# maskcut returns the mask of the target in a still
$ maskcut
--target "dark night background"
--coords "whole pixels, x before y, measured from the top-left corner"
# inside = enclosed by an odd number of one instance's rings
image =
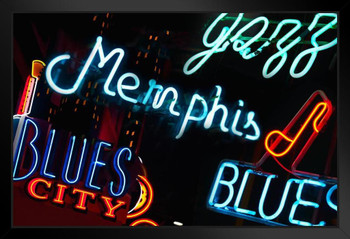
[[[305,49],[310,48],[310,44],[299,44],[288,52],[288,59],[280,71],[272,79],[264,79],[261,73],[265,61],[278,50],[273,43],[256,57],[250,60],[243,60],[241,56],[229,48],[224,52],[213,55],[194,75],[186,76],[181,69],[188,58],[204,49],[202,42],[203,33],[212,21],[216,18],[217,14],[141,14],[101,13],[99,14],[14,14],[14,54],[13,101],[16,108],[33,59],[39,59],[47,63],[56,56],[68,52],[72,54],[78,65],[87,57],[98,35],[102,35],[105,53],[116,47],[124,48],[126,55],[118,73],[133,72],[140,77],[140,92],[147,91],[148,79],[155,79],[164,86],[174,86],[179,91],[179,105],[186,109],[194,92],[208,99],[216,84],[223,87],[220,103],[226,105],[230,114],[234,114],[238,99],[244,100],[246,110],[254,111],[261,130],[261,135],[258,141],[247,141],[230,133],[223,133],[216,127],[207,130],[201,125],[191,124],[180,139],[175,139],[178,121],[165,110],[155,110],[145,111],[144,106],[137,107],[119,100],[113,100],[102,95],[100,101],[96,101],[100,85],[93,92],[86,88],[90,78],[93,86],[97,77],[102,77],[100,72],[93,73],[84,83],[79,95],[70,96],[59,98],[57,104],[50,103],[55,96],[45,83],[45,76],[42,76],[31,116],[50,122],[54,128],[69,131],[76,135],[84,135],[90,138],[98,138],[101,134],[99,130],[106,114],[105,108],[122,112],[123,124],[118,130],[119,134],[117,147],[127,146],[133,141],[132,148],[144,161],[155,193],[154,201],[147,215],[162,225],[172,225],[175,220],[187,225],[262,225],[210,211],[206,207],[207,199],[219,162],[223,159],[232,159],[245,162],[257,162],[265,152],[263,142],[265,135],[273,129],[283,129],[304,103],[315,90],[323,90],[336,108],[323,133],[317,138],[300,166],[302,170],[337,177],[336,144],[332,143],[336,138],[337,72],[336,47],[320,52],[309,72],[301,79],[293,79],[289,74],[289,68],[296,55]],[[280,21],[286,18],[295,18],[306,24],[312,21],[314,14],[248,14],[244,16],[251,19],[261,15],[275,21]],[[333,29],[329,34],[322,35],[321,41],[331,41],[337,34]],[[284,173],[273,161],[265,171]],[[269,37],[277,25],[270,24],[263,37]],[[132,139],[131,130],[136,132],[134,136],[137,140]],[[81,104],[82,100],[87,100],[86,106]],[[303,33],[304,27],[296,35]],[[304,39],[309,41],[310,34]],[[133,113],[128,118],[128,111]],[[331,163],[326,168],[328,159]],[[257,30],[252,27],[252,33]]]

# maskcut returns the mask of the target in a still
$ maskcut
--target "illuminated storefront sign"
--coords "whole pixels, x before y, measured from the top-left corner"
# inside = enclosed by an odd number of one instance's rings
[[[248,140],[257,140],[260,136],[260,129],[255,120],[255,114],[252,110],[245,114],[245,117],[241,116],[244,105],[244,101],[240,99],[232,122],[231,127],[227,127],[228,123],[226,121],[228,114],[228,110],[226,106],[219,103],[222,90],[221,86],[216,86],[215,100],[210,109],[205,98],[197,93],[193,94],[189,105],[186,110],[182,111],[174,108],[181,108],[178,104],[178,93],[176,89],[172,87],[165,88],[161,85],[157,84],[154,79],[149,80],[149,88],[147,92],[142,94],[143,98],[141,101],[136,100],[140,97],[132,96],[139,87],[140,83],[138,76],[130,72],[125,73],[120,76],[116,84],[116,87],[111,85],[112,80],[116,73],[121,63],[124,56],[124,50],[117,48],[112,50],[106,57],[102,47],[102,37],[98,36],[95,44],[75,83],[69,88],[63,88],[58,81],[57,72],[55,78],[52,73],[59,63],[63,63],[71,58],[69,54],[60,55],[55,58],[47,65],[46,72],[46,78],[49,85],[55,92],[66,95],[75,93],[81,85],[96,55],[98,55],[100,60],[98,64],[98,68],[103,68],[107,62],[116,54],[117,58],[104,84],[103,88],[105,94],[114,97],[118,94],[121,99],[134,104],[138,103],[146,105],[149,101],[151,95],[156,89],[156,93],[151,106],[155,109],[159,109],[164,103],[165,99],[169,94],[173,96],[169,108],[169,113],[173,116],[181,118],[178,132],[175,138],[178,139],[182,137],[190,122],[200,122],[204,121],[204,128],[207,129],[211,127],[213,120],[217,111],[222,111],[223,114],[220,125],[220,129],[224,132],[230,132],[236,135],[244,138]],[[123,82],[127,79],[132,79],[132,84]],[[116,89],[116,92],[110,89]]]
[[[268,133],[264,141],[267,152],[263,156],[257,164],[251,164],[230,160],[225,160],[220,163],[211,191],[208,201],[208,207],[218,212],[270,225],[279,225],[324,226],[328,224],[323,220],[315,221],[312,216],[316,209],[327,211],[327,218],[336,218],[336,198],[337,180],[316,174],[297,170],[297,166],[332,114],[332,104],[322,91],[315,91],[282,132],[278,130],[274,130]],[[268,158],[273,158],[286,172],[294,177],[285,180],[278,175],[264,171],[260,168]],[[243,196],[247,191],[247,185],[248,179],[258,186],[252,190],[254,195],[249,195],[256,200],[249,200],[245,207],[240,206]],[[271,195],[266,199],[271,184],[278,185],[282,193],[276,197]],[[307,211],[307,213],[300,213],[300,211]],[[271,215],[267,214],[268,209]],[[305,215],[311,215],[306,218]]]
[[[246,60],[252,59],[258,55],[276,39],[285,25],[295,26],[276,42],[278,51],[267,60],[263,67],[262,74],[264,78],[270,78],[277,74],[284,65],[288,57],[288,51],[300,42],[303,38],[301,35],[292,40],[292,36],[303,26],[298,19],[287,19],[280,21],[275,30],[271,35],[268,40],[263,43],[258,49],[252,51],[251,45],[260,38],[266,31],[269,25],[269,19],[265,17],[261,16],[254,19],[240,29],[234,34],[232,33],[240,23],[244,15],[243,13],[238,14],[233,23],[230,27],[224,26],[220,33],[214,41],[209,42],[208,39],[216,25],[221,21],[226,21],[227,13],[222,13],[217,17],[207,29],[203,36],[203,45],[209,49],[196,54],[187,60],[183,68],[183,72],[187,75],[193,74],[207,62],[213,54],[224,52],[231,44],[233,50],[237,52]],[[337,38],[328,43],[321,45],[317,42],[317,38],[337,24],[337,14],[333,13],[317,13],[305,33],[309,33],[315,29],[321,18],[329,18],[334,19],[317,30],[311,37],[311,43],[312,47],[301,52],[296,56],[291,65],[289,73],[294,78],[299,78],[307,74],[317,57],[318,53],[336,45],[337,43]],[[262,27],[258,33],[245,42],[239,38],[246,32],[255,25],[263,23]],[[297,68],[305,57],[308,61],[302,70],[297,73]],[[287,45],[283,44],[291,40]],[[273,69],[271,65],[275,65]]]

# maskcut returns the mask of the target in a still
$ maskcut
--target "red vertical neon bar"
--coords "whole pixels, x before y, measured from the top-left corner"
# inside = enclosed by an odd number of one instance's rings
[[[17,112],[17,114],[21,114],[20,115],[24,113],[24,109],[27,101],[26,100],[27,94],[28,96],[28,92],[29,88],[28,90],[31,80],[31,76],[28,76],[26,82],[22,95],[19,106]]]

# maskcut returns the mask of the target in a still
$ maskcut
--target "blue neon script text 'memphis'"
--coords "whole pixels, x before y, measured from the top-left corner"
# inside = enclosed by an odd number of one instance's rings
[[[263,67],[262,74],[264,78],[271,78],[280,71],[287,59],[287,52],[302,40],[301,35],[293,39],[292,37],[302,26],[301,21],[294,19],[286,19],[281,21],[267,41],[254,51],[249,47],[260,38],[264,34],[268,27],[270,21],[265,17],[261,16],[254,19],[247,24],[233,35],[232,33],[240,23],[244,14],[240,12],[230,27],[224,26],[215,40],[211,42],[208,41],[209,36],[214,28],[220,21],[224,21],[227,13],[222,13],[217,17],[207,29],[203,36],[203,45],[209,49],[198,53],[190,58],[184,65],[183,70],[186,75],[190,75],[194,73],[206,63],[213,54],[217,53],[224,52],[231,43],[234,51],[239,52],[243,59],[248,60],[258,55],[264,48],[268,47],[271,43],[279,34],[285,25],[291,25],[292,29],[290,30],[277,41],[276,46],[278,51],[269,58],[265,63]],[[318,52],[325,50],[337,44],[337,37],[328,43],[321,45],[317,42],[317,38],[332,27],[337,24],[337,14],[333,13],[317,13],[306,31],[310,32],[315,29],[316,25],[319,23],[319,19],[324,17],[333,18],[333,20],[322,27],[311,36],[311,43],[312,47],[301,52],[297,55],[291,65],[289,73],[294,78],[299,78],[304,76],[311,68],[317,56]],[[244,33],[257,24],[263,24],[260,30],[257,34],[246,42],[240,39]],[[308,61],[304,67],[299,66],[301,61],[305,56]],[[297,73],[297,66],[301,70]],[[283,43],[290,41],[287,45]]]
[[[75,93],[83,82],[86,75],[96,55],[99,56],[98,68],[103,68],[108,61],[115,55],[116,59],[106,80],[103,89],[104,93],[115,98],[117,92],[120,98],[135,105],[136,103],[145,105],[152,99],[152,108],[156,110],[163,106],[166,98],[172,97],[171,102],[168,108],[170,115],[182,118],[179,122],[178,132],[175,137],[177,139],[181,138],[188,126],[192,122],[203,122],[203,127],[207,129],[211,128],[216,115],[222,115],[220,123],[220,129],[224,132],[230,132],[235,135],[242,137],[248,140],[257,140],[260,136],[260,130],[258,125],[255,120],[255,114],[252,110],[243,114],[244,100],[239,100],[235,111],[232,115],[233,120],[231,124],[227,122],[229,112],[226,106],[219,103],[222,90],[221,86],[215,85],[215,98],[210,106],[207,102],[201,95],[194,93],[186,110],[178,110],[182,108],[177,104],[179,95],[177,90],[173,87],[169,87],[165,88],[161,85],[156,83],[155,79],[150,79],[148,83],[149,87],[146,93],[144,92],[137,97],[131,93],[138,89],[140,82],[138,76],[131,72],[124,73],[119,78],[114,88],[110,86],[113,78],[117,71],[125,54],[121,48],[115,48],[106,56],[102,46],[102,37],[98,36],[96,42],[79,75],[73,86],[64,88],[60,87],[55,77],[52,76],[53,70],[58,63],[62,63],[71,58],[69,54],[60,55],[55,58],[47,65],[46,72],[47,81],[50,86],[55,92],[66,95]],[[124,82],[127,78],[131,79],[132,83],[128,83]],[[110,89],[116,89],[116,93]],[[154,94],[153,98],[150,96]]]

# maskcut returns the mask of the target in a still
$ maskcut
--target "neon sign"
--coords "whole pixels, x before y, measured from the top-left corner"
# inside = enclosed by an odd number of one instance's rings
[[[64,206],[66,201],[70,202],[73,200],[73,208],[79,211],[84,212],[88,211],[88,205],[100,202],[105,210],[100,213],[105,218],[115,220],[119,210],[126,210],[125,206],[131,202],[125,200],[124,196],[130,189],[130,176],[127,169],[124,164],[125,161],[131,161],[133,154],[129,148],[120,148],[114,155],[112,162],[113,166],[112,169],[117,177],[112,176],[104,185],[98,183],[101,181],[100,168],[108,166],[104,151],[108,150],[111,151],[111,144],[103,141],[96,141],[92,147],[92,153],[88,154],[89,143],[86,138],[79,139],[75,136],[69,136],[68,144],[62,164],[60,177],[58,177],[57,170],[57,165],[52,162],[57,159],[53,150],[57,144],[57,132],[54,128],[49,130],[43,159],[40,163],[40,148],[37,144],[39,138],[42,134],[40,125],[33,119],[21,116],[22,122],[17,126],[20,136],[15,151],[13,165],[13,180],[17,182],[28,179],[25,188],[27,193],[30,198],[41,201],[50,201],[55,205],[59,205]],[[136,180],[138,182],[140,190],[140,195],[133,208],[127,211],[125,219],[136,219],[136,221],[130,223],[134,226],[146,224],[157,226],[157,223],[149,219],[142,219],[144,222],[137,218],[147,212],[150,207],[153,200],[153,190],[151,184],[145,175],[137,175]],[[84,166],[89,170],[86,175],[82,173]],[[31,161],[31,163],[26,162],[29,167],[23,168],[24,161]],[[88,162],[87,155],[92,155],[89,164]],[[79,188],[84,184],[86,189]],[[110,194],[107,197],[104,192]],[[58,180],[63,180],[63,184]],[[26,156],[33,155],[29,158]]]
[[[32,66],[31,75],[27,78],[24,90],[23,91],[22,95],[18,109],[17,114],[18,115],[30,114],[33,103],[35,91],[36,91],[37,83],[41,76],[41,72],[45,66],[45,63],[39,60],[35,60],[32,62]]]
[[[38,168],[39,160],[39,151],[35,143],[40,133],[40,127],[32,119],[26,118],[23,129],[21,133],[21,140],[19,141],[14,159],[13,180],[23,180],[33,175]],[[68,184],[76,184],[81,177],[82,167],[84,167],[86,151],[87,140],[83,139],[83,145],[79,151],[80,155],[77,169],[75,169],[76,175],[74,179],[67,178],[70,171],[72,157],[72,151],[76,150],[75,136],[71,136],[69,140],[69,145],[66,152],[66,156],[62,170],[62,174],[61,176],[63,181]],[[94,146],[94,150],[92,155],[88,173],[85,182],[85,186],[90,189],[101,190],[101,186],[95,184],[94,180],[98,173],[97,167],[101,167],[106,166],[106,163],[101,160],[102,156],[101,151],[102,147],[109,148],[112,144],[101,141],[97,141]],[[120,196],[127,190],[126,183],[127,179],[125,175],[124,169],[120,167],[120,158],[123,152],[127,152],[129,161],[132,154],[129,148],[122,148],[117,151],[114,158],[115,163],[117,160],[118,167],[114,167],[115,172],[119,175],[124,175],[119,179],[120,183],[118,189],[118,195],[113,190],[109,190],[110,196]],[[23,157],[25,145],[29,139],[29,145],[32,152],[32,163],[28,172],[21,176],[19,174],[19,166]],[[45,170],[40,172],[42,172],[44,176],[55,179],[56,175],[44,173]],[[31,140],[29,132],[32,128],[35,131]],[[48,162],[45,160],[41,168],[46,168]],[[52,144],[52,139],[48,138],[47,146]],[[113,181],[109,181],[111,188],[113,188]],[[46,154],[50,154],[51,146],[48,153],[46,146]],[[31,124],[34,127],[30,127]]]
[[[251,45],[259,39],[266,31],[269,25],[269,20],[265,17],[257,17],[240,29],[234,34],[232,33],[240,23],[244,15],[243,13],[239,13],[230,27],[224,26],[220,33],[214,41],[209,42],[208,39],[216,25],[221,21],[226,21],[227,13],[222,13],[212,22],[203,35],[202,43],[205,47],[210,49],[198,53],[188,59],[183,68],[184,74],[189,75],[193,74],[205,64],[213,54],[224,52],[231,43],[232,49],[237,52],[246,60],[252,59],[258,55],[276,39],[285,25],[295,26],[276,42],[278,51],[269,58],[265,63],[263,67],[262,74],[264,78],[270,78],[276,75],[284,65],[288,56],[288,51],[298,44],[302,39],[301,35],[294,39],[290,39],[302,26],[301,22],[296,19],[286,19],[281,21],[276,28],[267,41],[255,50],[251,50]],[[321,18],[332,18],[333,20],[322,27],[311,36],[311,44],[313,47],[300,52],[293,61],[289,73],[294,78],[299,78],[307,74],[314,63],[319,52],[331,48],[337,44],[337,37],[328,43],[321,45],[317,42],[317,38],[337,24],[337,14],[333,13],[317,13],[307,29],[308,32],[313,31]],[[263,24],[260,30],[246,42],[240,39],[244,33],[252,27],[259,23]],[[303,69],[297,73],[297,68],[304,57],[309,55],[309,59]],[[281,46],[289,39],[292,41],[283,47]],[[280,59],[278,63],[273,63],[276,59]],[[271,70],[271,65],[276,65]]]
[[[103,86],[104,93],[109,96],[114,97],[118,96],[125,101],[135,104],[137,103],[145,105],[150,101],[152,93],[156,91],[152,104],[153,109],[159,109],[164,103],[169,94],[172,96],[171,102],[168,108],[170,115],[181,118],[178,132],[175,137],[177,139],[181,138],[191,122],[200,122],[204,121],[203,125],[205,129],[212,127],[214,118],[217,111],[223,111],[223,115],[220,124],[220,129],[224,132],[230,132],[235,135],[250,140],[257,140],[260,136],[260,129],[255,119],[255,112],[251,111],[247,112],[244,118],[243,113],[244,100],[240,100],[236,111],[234,117],[231,127],[228,127],[227,117],[229,113],[227,107],[219,102],[222,91],[222,87],[216,84],[216,97],[210,109],[205,98],[197,93],[193,94],[187,110],[182,110],[178,103],[179,95],[177,90],[173,87],[169,87],[165,88],[161,85],[156,83],[155,79],[150,79],[148,83],[149,87],[147,92],[141,93],[138,97],[132,96],[132,92],[137,90],[140,85],[140,81],[137,75],[131,72],[124,73],[119,78],[116,85],[116,92],[110,90],[115,88],[111,85],[113,77],[116,75],[125,54],[121,48],[117,48],[113,50],[106,56],[103,50],[102,43],[102,37],[98,35],[96,42],[79,75],[73,86],[64,88],[58,83],[57,77],[53,77],[54,72],[59,63],[63,63],[71,58],[69,54],[60,55],[55,58],[48,64],[45,72],[47,81],[49,85],[55,92],[66,95],[75,93],[83,82],[84,79],[97,54],[100,60],[98,64],[98,68],[103,68],[108,61],[116,54],[117,58]],[[125,79],[132,79],[132,83],[125,84]]]
[[[320,207],[319,203],[310,200],[303,199],[306,190],[316,195],[323,191],[322,207],[336,218],[336,206],[330,198],[334,198],[336,195],[334,192],[336,188],[335,182],[307,179],[299,179],[291,178],[286,182],[281,196],[273,196],[267,194],[271,185],[271,181],[275,185],[283,186],[277,175],[260,171],[249,165],[245,165],[239,162],[231,160],[224,160],[219,166],[208,201],[208,207],[213,210],[217,211],[221,213],[243,218],[268,225],[277,225],[282,226],[287,224],[305,226],[322,226],[326,225],[326,221],[320,221],[311,223],[311,218],[297,218],[295,215],[296,211],[301,210],[306,207],[310,207],[310,209],[316,209]],[[241,200],[247,189],[246,185],[248,179],[261,182],[265,182],[262,191],[255,190],[256,195],[250,196],[260,200],[253,201],[249,201],[249,207],[245,207],[241,206]],[[265,210],[266,204],[271,205],[271,202],[274,202],[273,207],[275,211],[271,215],[267,215]],[[225,174],[234,175],[227,179]],[[318,200],[316,196],[313,196],[314,200]],[[275,221],[279,217],[279,222]]]
[[[224,160],[220,163],[208,200],[208,208],[218,212],[269,225],[275,225],[324,226],[328,224],[323,218],[318,221],[314,218],[310,217],[301,217],[300,211],[305,210],[313,212],[319,208],[326,211],[331,217],[336,218],[337,209],[335,192],[337,188],[337,179],[328,177],[312,173],[299,171],[296,168],[313,142],[332,114],[332,105],[326,96],[322,91],[315,91],[283,131],[274,130],[268,133],[264,141],[267,152],[263,156],[256,164],[243,163],[233,160]],[[263,163],[271,156],[287,173],[298,177],[284,180],[278,175],[261,170]],[[249,179],[255,181],[253,183],[261,186],[251,190],[249,198],[253,198],[256,200],[249,200],[243,207],[241,202],[244,195],[248,193],[247,184]],[[280,196],[269,196],[268,193],[271,184],[285,187]],[[266,203],[275,209],[269,211],[269,215],[266,211]],[[306,120],[302,121],[305,115]],[[290,132],[297,132],[291,135]]]

